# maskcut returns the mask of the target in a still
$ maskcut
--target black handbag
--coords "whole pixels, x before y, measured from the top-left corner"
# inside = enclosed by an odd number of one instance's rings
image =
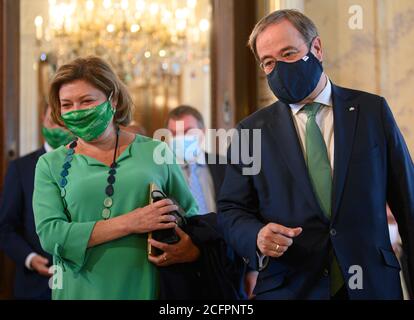
[[[185,212],[175,200],[169,197],[163,192],[160,190],[152,190],[151,193],[151,197],[154,202],[160,201],[164,199],[168,199],[172,200],[174,204],[178,207],[178,210],[167,214],[175,216],[176,220],[176,224],[181,228],[185,227],[187,223],[185,216]],[[176,232],[174,228],[169,229],[157,230],[152,232],[152,238],[157,241],[169,244],[173,244],[178,243],[180,239]]]

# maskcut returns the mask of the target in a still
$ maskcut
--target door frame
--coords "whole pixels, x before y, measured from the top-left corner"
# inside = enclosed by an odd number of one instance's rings
[[[0,3],[0,105],[0,198],[4,186],[3,182],[7,167],[9,161],[19,157],[19,126],[20,66],[20,0],[1,0]],[[0,299],[10,299],[12,296],[12,290],[14,275],[14,263],[0,251]]]

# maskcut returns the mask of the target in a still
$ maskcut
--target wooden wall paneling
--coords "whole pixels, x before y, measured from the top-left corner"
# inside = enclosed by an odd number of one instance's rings
[[[247,0],[212,0],[213,14],[213,19],[211,37],[212,106],[212,126],[216,128],[233,128],[235,124],[256,110],[257,92],[257,67],[254,58],[247,45],[248,38],[256,22],[256,5],[255,1]]]
[[[19,71],[20,63],[19,59],[20,53],[19,47],[20,39],[20,0],[1,0],[0,3],[0,105],[0,195],[3,189],[3,181],[8,162],[18,156],[19,144]],[[14,268],[12,262],[4,254],[0,252],[0,299],[7,299],[12,297],[12,284],[14,276]]]

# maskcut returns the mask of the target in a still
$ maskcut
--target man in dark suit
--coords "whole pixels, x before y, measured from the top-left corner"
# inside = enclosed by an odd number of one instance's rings
[[[228,165],[218,204],[218,220],[227,241],[250,267],[260,271],[255,289],[256,299],[401,299],[400,268],[391,246],[387,224],[386,206],[388,202],[397,220],[402,240],[407,250],[409,272],[414,273],[414,166],[403,138],[384,98],[364,92],[338,87],[330,82],[322,67],[323,51],[316,27],[310,19],[296,10],[280,10],[270,14],[257,24],[250,38],[250,46],[267,76],[270,88],[279,99],[276,103],[253,114],[238,125],[238,131],[249,128],[249,135],[233,140],[228,154],[230,158],[237,143],[241,144],[238,150],[250,153],[255,149],[252,129],[261,129],[259,154],[253,154],[254,159],[259,159],[261,170],[257,175],[247,175],[242,171],[249,167],[242,163]]]
[[[50,277],[49,268],[52,262],[50,255],[43,251],[35,230],[32,202],[32,197],[34,186],[34,176],[36,164],[40,156],[58,146],[65,143],[70,139],[70,135],[51,121],[50,110],[47,110],[43,121],[43,131],[46,141],[43,147],[28,155],[10,162],[4,182],[4,188],[0,208],[0,248],[16,263],[16,270],[14,288],[14,298],[19,299],[50,299],[50,290],[48,282]]]
[[[205,126],[203,117],[199,111],[192,106],[182,105],[170,111],[167,118],[167,128],[172,134],[173,138],[170,144],[176,155],[182,162],[181,166],[191,191],[194,197],[197,201],[200,209],[200,214],[204,214],[212,212],[216,212],[216,201],[225,173],[225,166],[226,160],[215,154],[208,154],[200,147],[205,134]]]

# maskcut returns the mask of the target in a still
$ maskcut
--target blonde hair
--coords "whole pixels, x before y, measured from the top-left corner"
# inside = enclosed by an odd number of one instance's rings
[[[59,95],[60,90],[62,86],[77,80],[83,80],[103,92],[108,98],[112,94],[113,100],[117,102],[116,107],[116,112],[114,116],[114,122],[119,125],[126,126],[130,123],[132,116],[133,102],[124,83],[119,78],[109,64],[99,57],[93,56],[83,58],[78,58],[67,64],[60,67],[54,76],[50,85],[49,96],[49,104],[51,108],[52,119],[58,124],[63,125],[61,118],[61,105]]]

